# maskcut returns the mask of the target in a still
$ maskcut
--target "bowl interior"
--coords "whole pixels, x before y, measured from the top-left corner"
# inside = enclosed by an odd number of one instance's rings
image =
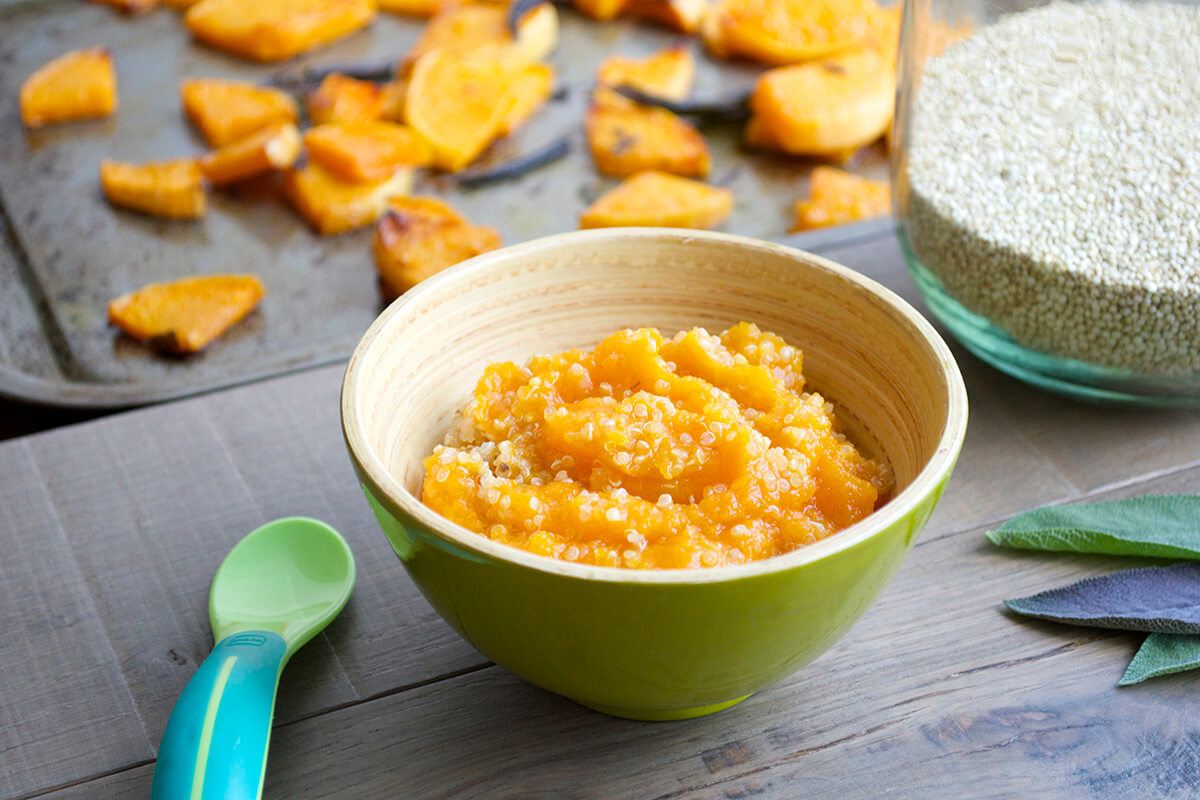
[[[777,334],[803,351],[807,385],[833,402],[853,441],[873,455],[887,460],[895,473],[898,493],[912,484],[937,455],[952,460],[965,423],[965,395],[957,368],[945,344],[915,310],[880,285],[818,257],[769,243],[719,234],[627,229],[563,234],[490,253],[426,281],[390,307],[365,336],[348,369],[342,404],[348,438],[358,460],[395,503],[417,518],[433,517],[441,533],[471,544],[488,541],[436,517],[417,501],[425,456],[439,443],[487,363],[502,360],[526,361],[531,355],[591,346],[617,329],[654,326],[666,335],[698,325],[717,332],[744,320]]]

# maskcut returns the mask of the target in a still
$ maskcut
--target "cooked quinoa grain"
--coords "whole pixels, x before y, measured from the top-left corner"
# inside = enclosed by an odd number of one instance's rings
[[[1164,3],[1054,3],[1008,17],[928,60],[913,108],[908,171],[907,230],[915,254],[957,300],[1033,350],[1145,374],[1184,375],[1200,371],[1200,8]]]

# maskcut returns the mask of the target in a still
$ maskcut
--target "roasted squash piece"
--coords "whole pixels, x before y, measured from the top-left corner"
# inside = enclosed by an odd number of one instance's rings
[[[460,170],[476,159],[498,135],[508,115],[511,104],[508,92],[509,82],[517,66],[512,60],[497,55],[497,50],[486,50],[477,56],[463,56],[449,51],[433,50],[418,61],[412,74],[406,106],[406,116],[410,125],[433,146],[434,162],[439,168],[450,171]]]
[[[804,155],[820,155],[835,154],[868,144],[881,136],[890,123],[895,90],[895,74],[892,66],[871,50],[863,50],[817,62],[768,70],[759,78],[750,102],[762,138],[785,152]]]
[[[120,11],[125,14],[132,15],[140,14],[150,10],[158,6],[161,0],[90,0],[91,2],[112,7]]]
[[[848,223],[887,215],[891,212],[890,191],[887,182],[869,180],[845,171],[825,166],[817,166],[810,176],[810,195],[808,200],[796,202],[796,219],[792,232]]]
[[[898,4],[890,7],[875,9],[872,14],[870,27],[864,40],[863,46],[877,52],[885,62],[892,64],[894,70],[897,62],[900,28],[902,17],[902,6]]]
[[[649,95],[669,100],[682,101],[690,94],[695,78],[696,69],[694,57],[686,47],[681,45],[667,48],[643,58],[612,56],[602,62],[595,77],[599,85],[593,95],[593,103],[603,106],[633,107],[636,103],[611,90],[621,86],[629,86]]]
[[[52,123],[108,116],[116,109],[118,102],[116,77],[110,52],[102,47],[68,52],[44,65],[27,78],[20,88],[19,97],[21,119],[27,127],[36,128]]]
[[[414,195],[412,196],[399,196],[388,199],[386,210],[402,212],[408,214],[437,218],[448,218],[464,222],[469,221],[446,201],[436,197],[427,195]]]
[[[518,24],[518,34],[514,39],[509,29],[506,9],[499,6],[471,4],[447,6],[427,23],[416,43],[410,49],[399,66],[398,71],[401,75],[408,75],[422,56],[434,50],[461,56],[478,55],[490,47],[499,47],[512,53],[516,58],[530,63],[542,60],[555,48],[558,36],[558,20],[555,6],[545,3],[523,17]]]
[[[395,123],[377,121],[350,123],[328,123],[305,131],[304,143],[310,157],[335,176],[347,182],[360,183],[384,180],[400,169],[432,164],[433,151],[429,144],[411,128]]]
[[[544,105],[553,92],[555,77],[554,67],[546,64],[530,64],[515,68],[508,84],[508,109],[499,126],[498,136],[506,136],[517,130]]]
[[[732,55],[725,37],[723,26],[724,13],[723,8],[726,0],[716,0],[718,1],[708,6],[700,23],[699,32],[700,37],[708,54],[717,59],[728,59]]]
[[[151,215],[179,219],[198,218],[205,215],[207,204],[207,197],[203,182],[203,174],[198,163],[193,159],[153,162],[138,165],[105,159],[100,166],[100,180],[103,193],[111,204]]]
[[[373,252],[382,291],[389,298],[397,296],[426,278],[464,260],[503,246],[498,232],[491,228],[473,224],[443,203],[433,198],[402,198],[391,204],[377,226],[373,243]]]
[[[380,101],[381,119],[392,122],[401,123],[406,123],[406,105],[409,81],[405,78],[389,82],[380,87]]]
[[[640,106],[629,108],[593,107],[588,112],[585,122],[585,129],[590,150],[597,169],[603,174],[621,177],[645,170],[657,170],[686,176],[703,177],[709,173],[711,159],[705,139],[692,125],[676,115],[663,109]]]
[[[873,0],[723,0],[715,12],[721,42],[730,53],[771,65],[788,65],[826,56],[856,47],[862,43],[870,30],[877,7]]]
[[[693,33],[698,30],[706,12],[708,0],[629,0],[625,10],[630,15],[655,22],[672,30],[684,33]]]
[[[307,50],[327,44],[367,25],[375,15],[375,0],[202,0],[187,10],[184,22],[194,37],[211,46],[251,60],[269,62],[287,59]]]
[[[258,278],[252,275],[212,275],[191,277],[167,283],[152,284],[112,300],[108,306],[108,321],[131,336],[165,352],[182,355],[202,350],[257,306],[265,292]]]
[[[648,171],[634,175],[596,200],[581,216],[580,224],[582,228],[643,226],[694,228],[711,228],[721,223],[731,212],[734,200],[732,190],[710,186],[704,183],[656,171]]]
[[[386,179],[369,183],[354,183],[343,181],[313,161],[304,167],[285,170],[283,174],[283,192],[287,200],[315,231],[323,235],[334,235],[370,224],[379,217],[390,197],[406,194],[412,189],[413,169],[400,169]]]
[[[180,86],[182,103],[185,113],[212,147],[220,147],[243,138],[261,129],[280,123],[295,123],[298,117],[298,105],[291,96],[280,90],[243,82],[212,79],[184,80]]]
[[[595,20],[604,21],[612,20],[619,16],[625,11],[628,0],[571,0],[572,6],[579,12]]]
[[[318,86],[306,95],[306,104],[309,118],[314,125],[339,122],[364,122],[382,119],[382,99],[380,89],[373,82],[358,80],[335,72],[325,77]]]
[[[200,160],[200,167],[208,181],[215,186],[222,186],[252,177],[273,170],[291,166],[299,156],[301,145],[301,138],[297,127],[291,123],[280,123],[263,129],[208,154]]]
[[[186,10],[200,1],[201,0],[163,0],[164,5],[170,8],[178,10]]]
[[[437,14],[444,4],[441,0],[378,0],[378,6],[379,10],[399,15],[424,18],[428,18]]]

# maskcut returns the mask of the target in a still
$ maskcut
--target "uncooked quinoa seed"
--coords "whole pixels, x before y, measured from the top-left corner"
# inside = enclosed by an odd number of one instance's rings
[[[928,61],[914,104],[908,159],[907,233],[916,255],[958,301],[1034,350],[1145,374],[1182,375],[1200,372],[1200,8],[1164,3],[1055,3],[1004,18]]]

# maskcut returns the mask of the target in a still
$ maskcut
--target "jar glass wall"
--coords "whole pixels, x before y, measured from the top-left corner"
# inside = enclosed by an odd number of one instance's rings
[[[893,146],[892,186],[902,246],[911,271],[931,310],[969,350],[1002,370],[1036,385],[1077,396],[1150,405],[1200,405],[1200,49],[1200,7],[1197,3],[939,0],[906,0],[901,39],[900,80]]]

